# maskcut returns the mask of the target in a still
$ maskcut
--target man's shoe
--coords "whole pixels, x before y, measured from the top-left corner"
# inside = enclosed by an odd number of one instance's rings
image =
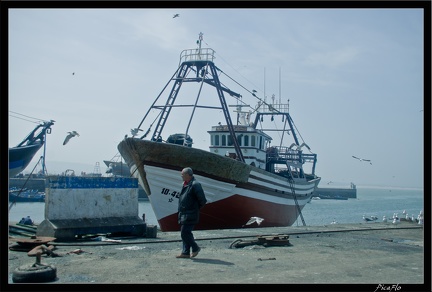
[[[192,252],[191,256],[192,258],[197,256],[201,249],[199,248],[196,252]]]
[[[190,255],[184,254],[179,254],[181,255],[177,255],[176,258],[190,258]]]

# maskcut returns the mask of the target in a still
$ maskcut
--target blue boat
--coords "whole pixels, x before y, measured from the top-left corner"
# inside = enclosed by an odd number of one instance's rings
[[[52,119],[51,121],[44,121],[43,123],[36,126],[25,139],[16,146],[9,149],[9,177],[14,177],[25,169],[30,163],[34,156],[45,143],[45,138],[46,133],[51,133],[51,126],[55,123]]]
[[[22,190],[12,189],[10,190],[9,191],[9,202],[45,202],[45,194],[44,192],[40,192],[36,190]]]

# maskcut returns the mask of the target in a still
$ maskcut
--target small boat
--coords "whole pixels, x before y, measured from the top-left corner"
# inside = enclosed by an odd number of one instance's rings
[[[16,146],[9,149],[9,177],[14,177],[18,174],[22,172],[30,163],[34,156],[45,143],[45,135],[51,133],[51,126],[55,123],[52,119],[51,121],[45,121],[34,128],[25,139]]]
[[[208,202],[201,210],[199,223],[195,226],[195,230],[224,229],[233,228],[290,226],[300,217],[305,226],[301,210],[310,200],[320,180],[315,171],[317,156],[304,141],[298,140],[301,136],[289,112],[289,104],[276,101],[267,102],[265,98],[258,98],[255,89],[249,92],[257,102],[255,108],[243,103],[242,95],[228,88],[218,77],[224,73],[214,64],[215,52],[212,48],[201,48],[202,34],[199,35],[198,48],[185,50],[180,54],[180,65],[173,76],[153,103],[138,126],[132,132],[132,137],[127,137],[119,143],[118,149],[127,164],[131,174],[137,178],[147,194],[162,231],[179,231],[177,220],[178,199],[182,184],[180,173],[184,167],[191,167],[197,180],[202,184]],[[193,147],[195,142],[189,134],[195,111],[202,109],[215,110],[223,114],[224,123],[210,124],[207,133],[210,137],[209,151]],[[185,103],[178,102],[184,97],[178,93],[187,84],[198,85],[197,95],[186,92],[186,97],[194,96]],[[236,104],[232,105],[237,116],[234,124],[224,93],[232,96]],[[162,136],[164,128],[179,126],[182,119],[185,127],[171,135]],[[172,86],[165,103],[158,104],[158,100],[171,82]],[[214,116],[208,115],[205,119],[194,122],[198,127]],[[263,218],[259,223],[248,224],[249,220],[255,217]],[[188,107],[190,115],[170,113],[184,110]],[[141,137],[135,137],[140,130],[146,133]],[[216,89],[211,96],[208,87]],[[291,141],[287,145],[285,140],[289,137]],[[154,125],[153,135],[148,137]],[[170,117],[173,124],[167,125]],[[201,92],[205,92],[205,98],[201,97]],[[243,107],[250,107],[249,112]],[[275,126],[277,120],[281,125]],[[306,149],[312,153],[305,153]]]
[[[17,189],[13,189],[9,190],[9,202],[45,202],[45,193],[37,190],[29,190],[25,189],[21,190]]]

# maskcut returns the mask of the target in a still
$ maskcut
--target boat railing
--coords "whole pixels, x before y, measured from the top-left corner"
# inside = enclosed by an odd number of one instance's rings
[[[263,103],[260,108],[259,111],[261,113],[288,113],[289,111],[289,104],[275,103],[273,104]]]
[[[213,49],[209,48],[198,48],[196,49],[187,49],[182,51],[180,55],[180,64],[184,62],[193,61],[209,61],[213,62],[215,58],[215,52]]]
[[[273,146],[271,151],[267,151],[268,158],[275,159],[286,161],[310,162],[316,163],[316,154],[307,154],[297,150],[291,149],[289,147],[283,146]]]

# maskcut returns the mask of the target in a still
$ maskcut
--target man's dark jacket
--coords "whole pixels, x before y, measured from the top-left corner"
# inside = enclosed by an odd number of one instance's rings
[[[207,201],[202,187],[200,183],[193,177],[186,186],[183,186],[180,194],[178,208],[178,224],[197,224],[199,221],[199,213],[201,208],[205,205]]]

